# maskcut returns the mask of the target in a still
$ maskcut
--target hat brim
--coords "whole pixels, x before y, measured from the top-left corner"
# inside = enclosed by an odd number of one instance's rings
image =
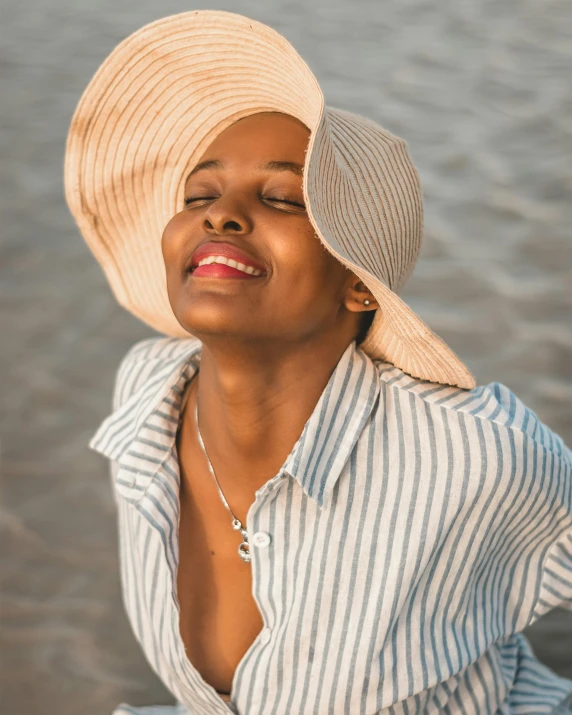
[[[67,139],[64,176],[66,200],[84,238],[102,266],[118,303],[156,330],[171,336],[190,337],[176,319],[169,303],[160,241],[165,225],[182,207],[185,178],[216,135],[239,119],[257,112],[276,111],[295,116],[309,128],[311,136],[306,158],[304,189],[309,206],[309,217],[323,246],[361,277],[381,304],[362,347],[373,358],[387,360],[415,377],[469,388],[475,385],[473,376],[456,356],[381,280],[337,252],[320,229],[320,219],[312,209],[312,195],[306,179],[313,160],[313,141],[324,116],[324,97],[315,76],[287,40],[266,25],[233,13],[214,11],[192,11],[164,18],[143,27],[120,43],[101,65],[84,92],[74,114]]]

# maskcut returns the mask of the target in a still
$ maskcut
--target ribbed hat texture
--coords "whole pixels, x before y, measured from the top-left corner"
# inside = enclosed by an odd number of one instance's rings
[[[475,378],[449,347],[397,296],[413,269],[421,246],[423,230],[422,195],[418,177],[405,141],[368,119],[324,106],[323,94],[314,75],[286,39],[265,25],[236,14],[217,11],[191,11],[165,18],[143,27],[121,42],[102,64],[84,92],[74,114],[67,139],[65,162],[66,200],[84,238],[104,270],[119,304],[161,333],[188,338],[189,334],[178,323],[168,301],[161,238],[165,225],[182,207],[185,178],[216,135],[240,118],[257,112],[276,111],[294,116],[310,128],[310,140],[305,160],[303,188],[309,218],[322,245],[366,284],[380,305],[361,348],[373,358],[387,360],[415,378],[472,389]]]

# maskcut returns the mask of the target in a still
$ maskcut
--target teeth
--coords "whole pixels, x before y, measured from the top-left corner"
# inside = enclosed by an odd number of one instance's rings
[[[257,276],[262,275],[263,272],[250,266],[245,265],[232,259],[228,259],[221,256],[213,256],[215,255],[204,258],[196,266],[209,265],[215,263],[228,265],[245,273]]]

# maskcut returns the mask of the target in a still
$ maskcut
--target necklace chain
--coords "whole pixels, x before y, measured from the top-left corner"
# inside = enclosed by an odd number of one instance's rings
[[[225,497],[215,473],[212,463],[208,455],[200,430],[198,418],[198,388],[197,390],[195,410],[195,418],[199,443],[208,463],[209,469],[214,479],[221,500],[226,508],[229,512],[232,518],[232,528],[237,531],[241,532],[243,540],[238,547],[238,552],[240,557],[244,562],[249,563],[251,559],[250,554],[248,537],[248,533],[241,522],[232,511]]]

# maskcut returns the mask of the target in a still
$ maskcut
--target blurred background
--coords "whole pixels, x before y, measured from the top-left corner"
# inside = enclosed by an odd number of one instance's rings
[[[509,387],[572,446],[572,16],[568,0],[412,0],[212,1],[198,6],[173,0],[1,1],[0,162],[2,344],[0,368],[4,379],[1,442],[1,669],[2,715],[106,715],[122,700],[136,705],[173,702],[140,653],[124,614],[119,586],[115,516],[106,460],[86,447],[91,436],[110,411],[113,377],[121,358],[133,343],[154,333],[117,306],[100,269],[78,233],[63,199],[62,168],[67,128],[80,94],[104,58],[122,38],[156,18],[190,9],[227,9],[264,21],[285,35],[307,60],[323,85],[328,104],[368,115],[407,140],[425,189],[426,239],[417,267],[402,296],[467,363],[481,385],[496,379]],[[538,657],[559,674],[572,678],[572,613],[556,609],[526,632]]]

